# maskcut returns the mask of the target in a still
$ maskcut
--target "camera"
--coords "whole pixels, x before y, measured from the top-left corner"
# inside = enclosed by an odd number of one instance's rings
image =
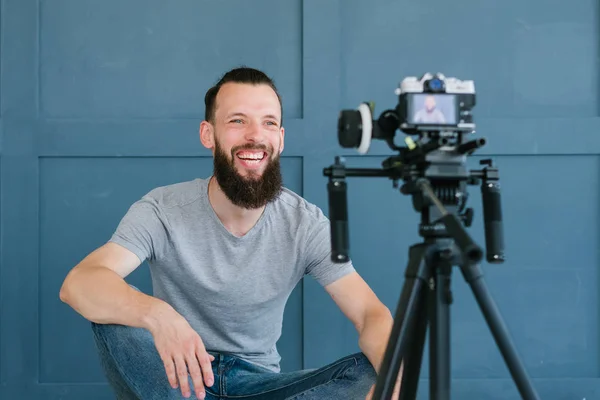
[[[377,121],[373,119],[374,105],[370,103],[361,103],[356,110],[341,110],[338,121],[338,141],[343,148],[356,148],[361,155],[368,152],[372,139],[386,140],[392,149],[398,149],[393,143],[395,130],[398,129],[409,135],[433,135],[445,137],[452,136],[458,133],[473,133],[475,129],[475,124],[473,120],[472,110],[476,103],[476,97],[474,84],[473,80],[460,80],[456,78],[447,78],[441,73],[433,74],[427,73],[419,77],[412,76],[404,78],[395,92],[398,97],[398,102],[395,108],[383,112]]]

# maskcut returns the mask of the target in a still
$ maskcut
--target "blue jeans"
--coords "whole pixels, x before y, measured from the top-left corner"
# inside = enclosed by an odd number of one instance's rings
[[[212,387],[206,387],[206,400],[228,399],[245,400],[333,400],[337,399],[350,400],[364,400],[370,388],[376,381],[375,371],[368,359],[361,353],[349,355],[321,368],[283,373],[276,373],[232,355],[209,351],[215,358],[212,365],[215,380]],[[118,400],[184,399],[179,388],[173,389],[168,382],[163,363],[156,349],[152,335],[146,329],[117,325],[91,323],[102,366],[108,380],[114,391]],[[188,399],[196,399],[191,378],[189,379],[192,395]]]

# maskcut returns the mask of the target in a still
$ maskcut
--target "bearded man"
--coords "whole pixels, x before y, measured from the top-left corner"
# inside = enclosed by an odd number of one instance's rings
[[[89,254],[68,273],[60,292],[60,298],[92,323],[92,330],[105,374],[118,399],[157,399],[192,398],[253,400],[268,399],[364,399],[371,395],[392,326],[392,316],[356,271],[352,263],[334,264],[331,260],[329,221],[318,207],[283,186],[279,160],[284,147],[283,109],[280,96],[272,80],[260,70],[243,67],[228,71],[205,95],[205,120],[200,123],[200,142],[214,154],[214,171],[210,177],[155,188],[131,206],[108,242]],[[358,330],[360,350],[322,368],[281,373],[276,343],[280,337],[285,304],[296,285],[306,274],[319,282]],[[152,278],[153,294],[148,295],[127,284],[124,279],[147,259]]]

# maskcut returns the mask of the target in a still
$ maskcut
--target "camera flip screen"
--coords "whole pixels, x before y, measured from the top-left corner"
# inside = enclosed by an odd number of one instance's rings
[[[456,125],[457,121],[457,113],[456,96],[453,94],[447,94],[415,93],[410,96],[407,119],[408,124],[421,125]]]

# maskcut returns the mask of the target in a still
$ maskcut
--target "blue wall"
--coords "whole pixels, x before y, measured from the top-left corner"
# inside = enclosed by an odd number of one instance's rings
[[[479,96],[475,113],[479,132],[490,144],[469,161],[475,168],[480,157],[493,156],[500,168],[508,262],[501,266],[484,265],[487,282],[505,318],[524,361],[543,399],[600,399],[598,285],[600,133],[600,12],[597,0],[551,2],[540,0],[425,2],[314,0],[255,0],[251,2],[30,0],[1,0],[0,131],[0,239],[0,399],[111,399],[94,351],[88,323],[59,301],[58,290],[65,275],[82,257],[106,241],[129,205],[153,187],[210,174],[211,156],[199,143],[197,131],[203,114],[203,93],[226,70],[242,63],[263,69],[274,77],[284,97],[287,139],[283,163],[286,185],[327,210],[326,181],[321,172],[337,154],[346,154],[351,166],[377,167],[391,153],[383,143],[376,143],[367,157],[340,149],[336,135],[337,111],[374,99],[378,113],[395,105],[394,89],[403,77],[428,71],[475,80]],[[401,289],[409,245],[417,241],[418,218],[409,200],[383,179],[349,179],[351,250],[358,270],[393,312]],[[517,393],[469,289],[456,272],[452,313],[453,393],[460,399],[518,399]],[[297,287],[286,309],[284,335],[280,342],[284,370],[319,366],[357,349],[357,334],[321,288],[310,279]],[[479,188],[471,187],[470,205],[477,211],[471,234],[484,245]],[[151,286],[145,264],[128,280],[147,292]],[[427,398],[425,380],[420,398]],[[428,377],[426,361],[422,379]]]

